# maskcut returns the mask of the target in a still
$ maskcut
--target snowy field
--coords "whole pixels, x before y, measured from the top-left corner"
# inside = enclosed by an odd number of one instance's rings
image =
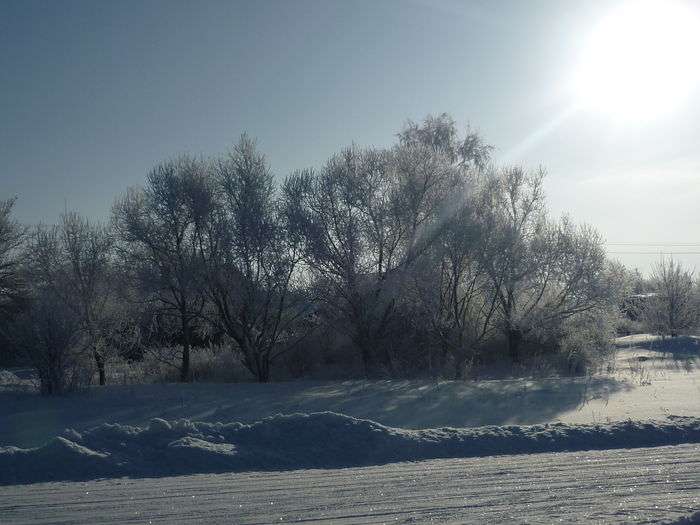
[[[527,521],[672,522],[700,509],[700,422],[700,345],[695,337],[662,342],[644,335],[619,339],[619,352],[605,374],[576,379],[540,378],[472,382],[400,381],[298,382],[269,384],[115,385],[50,399],[36,395],[26,370],[0,371],[0,486],[0,523],[131,521],[189,521],[257,523],[301,520],[362,523],[445,521]]]
[[[700,445],[685,445],[670,447],[578,453],[539,454],[430,461],[361,468],[183,476],[154,479],[122,479],[0,487],[0,522],[21,524],[46,523],[230,523],[251,524],[297,522],[350,524],[413,523],[680,523],[700,508]]]
[[[68,396],[48,399],[10,387],[0,388],[0,444],[27,447],[40,446],[69,427],[80,432],[105,422],[144,426],[153,418],[251,423],[272,415],[331,411],[400,428],[471,427],[485,425],[527,425],[551,422],[577,423],[603,423],[629,420],[662,419],[669,415],[700,417],[700,346],[697,338],[662,343],[641,335],[619,339],[620,349],[610,373],[589,378],[554,378],[469,382],[401,381],[293,382],[266,384],[192,384],[114,385]]]

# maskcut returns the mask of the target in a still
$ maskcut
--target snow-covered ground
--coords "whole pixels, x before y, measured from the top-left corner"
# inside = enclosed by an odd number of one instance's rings
[[[70,430],[39,448],[0,447],[0,484],[92,479],[106,477],[151,477],[198,473],[350,467],[443,458],[459,458],[496,455],[659,446],[686,443],[700,443],[700,418],[672,417],[665,421],[647,422],[629,421],[598,425],[568,425],[561,423],[526,426],[490,426],[458,429],[446,427],[434,429],[410,430],[387,427],[375,422],[328,412],[270,417],[253,424],[153,420],[145,427],[133,427],[107,423],[83,433]]]
[[[126,479],[0,487],[0,522],[17,524],[53,523],[232,523],[249,524],[299,522],[350,524],[416,523],[676,523],[700,509],[700,445],[683,445],[670,447],[576,453],[538,454],[427,461],[361,468],[182,476],[153,479]]]
[[[275,414],[306,413],[330,411],[401,428],[469,427],[485,425],[527,425],[551,422],[576,423],[602,423],[628,420],[662,419],[669,415],[700,417],[700,347],[696,338],[663,343],[641,335],[619,339],[620,349],[611,373],[587,378],[522,379],[472,382],[399,381],[293,382],[266,384],[164,384],[98,387],[70,396],[47,399],[30,392],[0,389],[0,445],[40,446],[69,427],[80,432],[105,422],[144,426],[154,417],[170,420],[185,418],[196,421],[237,421],[250,423]]]
[[[33,391],[25,371],[0,371],[0,484],[0,522],[85,522],[134,520],[261,522],[301,519],[375,523],[393,521],[502,521],[512,515],[515,522],[591,519],[607,522],[682,518],[700,507],[700,447],[688,443],[700,443],[700,346],[696,337],[662,341],[645,335],[619,339],[617,358],[606,374],[574,379],[548,378],[467,382],[401,381],[296,382],[270,384],[116,385],[58,398],[42,398]],[[600,452],[562,452],[628,448]]]
[[[80,431],[107,422],[144,426],[154,417],[170,420],[185,418],[197,421],[229,421],[252,422],[274,414],[305,413],[331,411],[403,428],[464,427],[494,424],[532,424],[551,421],[574,422],[602,422],[629,418],[664,417],[668,413],[700,416],[686,396],[675,395],[668,388],[687,392],[688,378],[684,375],[678,375],[684,385],[656,382],[649,387],[611,378],[491,381],[477,383],[414,381],[289,382],[268,384],[159,384],[95,388],[83,393],[48,399],[29,393],[0,393],[0,445],[39,446],[69,427]]]

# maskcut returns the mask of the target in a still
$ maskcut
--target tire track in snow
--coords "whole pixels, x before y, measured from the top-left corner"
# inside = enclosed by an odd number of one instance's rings
[[[360,468],[198,475],[153,479],[122,479],[0,487],[0,522],[13,524],[32,523],[231,523],[252,524],[293,522],[312,523],[355,523],[492,522],[539,523],[565,522],[610,523],[662,523],[691,514],[700,508],[700,445],[682,445],[669,447],[437,460]]]

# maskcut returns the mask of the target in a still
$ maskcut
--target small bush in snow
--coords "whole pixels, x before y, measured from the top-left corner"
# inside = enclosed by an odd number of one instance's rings
[[[90,360],[86,358],[86,350],[88,346],[79,329],[79,320],[71,310],[62,308],[60,303],[51,293],[46,293],[34,299],[32,306],[15,320],[12,327],[13,343],[27,358],[37,371],[41,393],[45,395],[54,395],[71,391],[89,384],[94,370],[89,366]]]
[[[662,259],[654,267],[651,281],[656,293],[650,296],[644,307],[642,314],[643,321],[648,331],[655,334],[675,336],[686,333],[697,325],[699,314],[693,272],[672,259]]]

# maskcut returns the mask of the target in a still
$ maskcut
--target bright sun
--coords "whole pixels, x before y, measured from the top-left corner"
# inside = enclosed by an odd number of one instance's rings
[[[619,120],[640,120],[654,117],[673,109],[691,93],[700,78],[700,17],[693,5],[672,0],[641,0],[627,2],[614,10],[596,26],[588,39],[575,75],[574,86],[577,103],[586,109],[599,111]]]

